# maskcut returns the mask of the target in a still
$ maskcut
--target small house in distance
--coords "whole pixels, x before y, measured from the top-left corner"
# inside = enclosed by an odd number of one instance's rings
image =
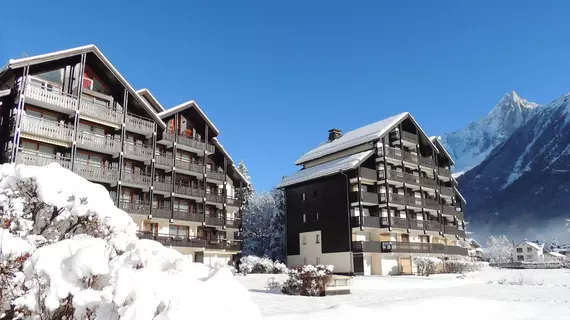
[[[543,250],[544,244],[538,244],[534,242],[530,242],[525,240],[517,245],[513,248],[512,257],[514,262],[535,262],[544,260],[544,254]]]

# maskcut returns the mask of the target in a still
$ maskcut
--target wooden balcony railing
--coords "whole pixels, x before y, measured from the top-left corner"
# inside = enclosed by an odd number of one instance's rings
[[[119,169],[114,166],[106,166],[96,165],[92,163],[81,162],[76,160],[73,171],[88,180],[109,182],[109,183],[118,181],[119,173]]]
[[[223,226],[225,225],[224,218],[220,215],[212,216],[207,214],[205,218],[205,221],[207,225],[212,225]]]
[[[165,167],[171,168],[173,165],[173,160],[172,156],[168,156],[160,154],[155,154],[155,163],[158,165],[167,166]]]
[[[71,168],[71,162],[70,158],[52,154],[47,154],[36,151],[33,151],[24,149],[20,149],[16,157],[16,164],[22,164],[36,166],[45,166],[53,162],[59,163],[62,167],[69,169]]]
[[[410,219],[410,229],[419,230],[424,230],[425,228],[425,224],[424,226],[425,221],[423,220]]]
[[[362,226],[368,228],[381,228],[380,219],[380,217],[367,216],[363,216],[363,221]],[[351,227],[355,228],[356,227],[360,227],[360,217],[358,216],[352,216],[351,219]]]
[[[416,175],[409,173],[404,173],[404,179],[407,184],[412,184],[418,186],[420,185],[420,182],[421,178],[417,175]]]
[[[154,190],[165,192],[172,192],[172,182],[166,181],[154,181],[153,186]]]
[[[378,253],[382,252],[382,243],[378,241],[352,241],[352,251],[355,252],[369,252]]]
[[[120,138],[111,136],[105,136],[83,131],[77,131],[77,142],[78,146],[88,149],[95,149],[102,152],[107,153],[115,154],[121,152],[121,143]]]
[[[89,97],[82,97],[80,105],[80,114],[99,120],[115,124],[121,124],[123,121],[124,114],[122,110],[111,107],[108,103],[104,103],[93,99]]]
[[[417,143],[417,135],[406,131],[402,131],[401,134],[402,140],[415,144]]]
[[[53,121],[48,120],[27,115],[23,115],[22,118],[21,129],[20,127],[21,132],[31,134],[36,136],[45,137],[56,140],[68,142],[73,142],[73,135],[74,127],[71,125],[64,124]]]
[[[452,197],[454,196],[454,192],[453,188],[447,187],[441,187],[441,194],[447,196]]]
[[[451,215],[455,215],[457,212],[456,208],[453,206],[446,205],[442,205],[442,213],[444,214]]]
[[[458,255],[467,256],[468,254],[468,249],[457,246],[446,246],[446,254],[453,255]]]
[[[39,83],[44,81],[40,79],[32,79],[27,81],[25,91],[25,96],[41,102],[46,103],[57,106],[61,108],[66,109],[71,111],[77,109],[77,97],[67,93],[63,92],[61,87],[47,85],[47,83]]]
[[[404,151],[403,156],[404,161],[415,164],[419,163],[418,162],[418,156],[415,154],[409,152],[405,152]]]
[[[177,194],[196,197],[203,198],[204,196],[204,189],[178,184],[176,184],[175,187],[174,192]]]
[[[403,152],[401,149],[390,147],[385,147],[386,151],[385,154],[387,158],[390,158],[398,160],[402,160],[403,158]],[[384,154],[384,149],[381,147],[379,147],[378,150],[378,156],[383,156]]]
[[[153,218],[159,218],[166,219],[170,219],[172,215],[172,211],[170,207],[158,206],[160,207],[156,207],[152,208],[152,214]]]
[[[126,117],[126,126],[127,130],[134,132],[140,133],[144,135],[150,135],[154,132],[154,128],[155,124],[152,120],[128,113]]]
[[[150,214],[150,204],[146,202],[138,202],[124,201],[120,201],[118,207],[126,212],[130,214],[146,215]]]
[[[239,228],[241,226],[242,222],[242,220],[240,219],[226,219],[226,227],[231,228]]]
[[[242,201],[238,198],[228,197],[226,198],[227,204],[228,206],[237,207],[241,207],[242,203]]]
[[[386,194],[387,193],[381,193],[380,196],[380,203],[386,203],[388,200],[390,204],[405,205],[407,204],[407,200],[405,195],[401,194],[390,193]]]
[[[441,224],[438,222],[440,221],[432,220],[424,220],[425,230],[430,231],[437,232],[441,231]]]
[[[351,203],[356,203],[360,201],[368,205],[368,204],[377,205],[378,203],[378,193],[353,191],[349,193],[349,199]]]
[[[207,170],[206,173],[207,174],[207,178],[213,179],[219,181],[224,181],[224,173],[217,170]]]
[[[178,135],[178,143],[196,149],[200,150],[204,150],[204,149],[210,154],[214,153],[215,149],[215,146],[202,140],[198,139],[194,137],[190,137],[185,135]],[[168,140],[172,139],[174,135],[174,134],[170,133],[169,132],[169,136]]]
[[[206,193],[206,201],[211,202],[220,203],[224,203],[224,199],[225,197],[221,194]]]
[[[434,188],[434,189],[438,187],[438,183],[437,180],[428,178],[422,178],[421,180],[422,186],[427,187],[429,187]]]
[[[123,171],[122,176],[122,182],[126,184],[131,184],[142,187],[150,187],[151,183],[151,176],[143,173],[133,172]]]
[[[435,168],[435,162],[433,158],[425,157],[420,157],[419,162],[421,166],[423,166],[431,168]]]
[[[382,252],[409,253],[445,253],[445,245],[441,244],[431,243],[403,242],[395,242],[392,241],[388,242],[381,242]]]
[[[391,217],[391,225],[393,228],[408,229],[409,227],[409,220],[406,218],[395,217]]]
[[[125,156],[129,156],[142,159],[152,159],[153,155],[153,151],[152,148],[146,145],[141,144],[137,144],[130,142],[126,142],[124,146],[124,152]]]
[[[424,208],[436,210],[439,208],[439,204],[437,200],[433,199],[425,199],[423,200],[424,206]]]
[[[451,170],[447,169],[448,168],[438,167],[438,174],[441,176],[447,177],[451,177]]]
[[[451,225],[444,225],[444,233],[447,234],[457,235],[458,234],[458,230],[457,226]]]
[[[197,210],[191,212],[174,210],[173,215],[173,219],[180,220],[198,222],[203,222],[204,220],[204,215],[201,211]]]
[[[186,161],[179,158],[177,158],[176,161],[176,168],[178,169],[185,170],[201,174],[205,173],[204,172],[204,166],[202,163]]]
[[[404,182],[404,172],[392,170],[383,170],[379,171],[379,179],[383,180],[386,179],[394,181],[403,182]]]

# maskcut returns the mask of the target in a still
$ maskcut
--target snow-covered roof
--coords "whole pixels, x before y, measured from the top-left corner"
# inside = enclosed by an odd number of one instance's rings
[[[543,250],[544,244],[539,245],[539,244],[532,242],[528,241],[524,241],[517,245],[517,247],[521,245],[521,244],[525,244],[534,248],[538,250]]]
[[[154,108],[157,113],[160,112],[165,111],[165,109],[164,108],[152,94],[148,89],[144,88],[143,89],[137,90],[137,94],[141,95],[146,99],[147,96],[149,101]]]
[[[134,89],[103,54],[94,44],[88,45],[39,55],[17,59],[9,59],[8,68],[18,68],[47,62],[91,52],[96,55],[99,59],[113,74],[129,92],[148,112],[161,127],[165,128],[166,126],[151,106],[140,96],[137,93]]]
[[[471,238],[470,238],[468,239],[467,240],[467,241],[479,248],[482,247],[475,239]]]
[[[567,257],[566,256],[560,253],[556,252],[549,252],[549,254],[555,257],[563,258]]]
[[[219,132],[219,131],[197,104],[194,100],[190,100],[179,105],[173,107],[162,112],[158,113],[158,116],[163,119],[170,116],[174,114],[182,111],[191,107],[193,107],[214,131],[217,136]]]
[[[312,160],[353,147],[379,139],[386,134],[402,121],[409,117],[419,129],[422,134],[427,138],[427,136],[421,127],[417,123],[410,113],[404,112],[345,133],[340,137],[331,142],[324,143],[306,153],[297,160],[295,164],[299,165]],[[433,142],[427,139],[437,153],[438,151]]]
[[[354,169],[371,156],[375,152],[372,150],[357,153],[308,168],[300,170],[289,176],[284,178],[276,187],[280,188],[323,177],[335,174],[347,170]]]
[[[3,97],[9,95],[11,91],[10,89],[5,89],[7,90],[0,90],[0,97]]]
[[[466,200],[465,199],[456,187],[453,187],[455,192],[456,192],[456,194],[460,197],[463,202],[463,203],[467,204]]]
[[[450,159],[451,166],[455,164],[453,159],[449,153],[447,151],[441,142],[440,138],[435,136],[432,136],[428,138],[433,143],[438,145],[439,147],[438,149],[442,151],[443,151],[444,155]]]

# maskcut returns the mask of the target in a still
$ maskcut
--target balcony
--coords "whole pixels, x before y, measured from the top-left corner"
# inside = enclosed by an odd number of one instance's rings
[[[404,253],[445,253],[445,245],[442,244],[430,243],[404,242],[382,242],[381,245],[382,252]]]
[[[424,222],[425,230],[427,231],[440,232],[441,230],[441,224],[436,220],[425,220]]]
[[[458,227],[454,225],[444,225],[444,233],[446,234],[457,235],[458,233]]]
[[[135,187],[143,188],[150,187],[151,183],[151,179],[150,175],[145,174],[141,172],[135,172],[123,171],[122,175],[121,182],[123,185],[127,185]]]
[[[382,180],[386,179],[390,181],[404,182],[404,172],[392,170],[382,170],[380,171],[379,172],[379,179]]]
[[[176,142],[180,145],[181,149],[189,149],[192,151],[201,151],[206,150],[209,154],[213,154],[215,151],[215,146],[211,144],[207,143],[200,139],[195,138],[184,134],[178,134],[168,131],[163,132],[162,139],[171,142]]]
[[[454,206],[444,205],[442,207],[442,214],[447,215],[456,215],[457,213],[456,208]]]
[[[206,225],[223,226],[225,225],[224,218],[220,215],[215,215],[215,216],[207,214],[205,218]]]
[[[391,217],[391,223],[390,221],[391,227],[396,228],[403,229],[407,229],[410,227],[409,222],[410,221],[406,218],[395,217]]]
[[[241,207],[242,203],[242,201],[240,199],[231,197],[227,197],[226,199],[227,203],[228,206],[237,207]]]
[[[58,85],[49,83],[41,79],[35,78],[31,78],[26,84],[24,95],[26,96],[26,102],[30,102],[37,105],[50,109],[71,114],[77,109],[77,97],[62,91],[62,88]]]
[[[223,239],[210,239],[206,240],[205,248],[208,249],[213,249],[233,251],[240,251],[242,248],[242,242],[240,241],[235,241]]]
[[[168,156],[159,154],[155,154],[155,166],[160,167],[167,169],[171,169],[173,166],[173,160],[172,156]]]
[[[456,211],[455,215],[458,220],[465,220],[464,215],[465,214],[461,211]]]
[[[466,231],[463,229],[458,229],[457,234],[458,237],[462,238],[466,238]]]
[[[202,248],[206,247],[206,240],[201,238],[193,237],[191,238],[168,234],[159,234],[151,232],[146,231],[142,232],[138,232],[137,235],[140,239],[147,239],[156,241],[160,243],[165,246],[193,247]]]
[[[43,138],[47,138],[56,141],[64,142],[63,146],[69,147],[73,139],[73,134],[74,128],[73,126],[52,121],[27,115],[23,115],[20,130],[24,135],[27,134]]]
[[[145,202],[138,202],[120,201],[118,207],[126,212],[130,214],[145,215],[149,215],[150,213],[150,204]]]
[[[355,252],[365,252],[378,253],[382,252],[382,243],[378,241],[352,241],[352,251]]]
[[[366,216],[362,216],[363,220],[362,227],[369,228],[381,228],[380,219],[380,217]],[[351,227],[354,228],[360,227],[360,217],[358,216],[352,216],[351,219]]]
[[[224,171],[212,170],[207,170],[206,173],[207,179],[213,180],[221,182],[225,181],[225,176],[223,172]]]
[[[126,117],[126,128],[128,131],[138,133],[146,136],[150,136],[154,133],[155,124],[152,120],[132,114],[128,113]]]
[[[435,168],[435,162],[433,158],[425,157],[420,157],[419,161],[420,165],[426,167],[431,168]]]
[[[119,176],[119,169],[115,166],[102,166],[99,164],[83,162],[76,160],[73,171],[74,172],[88,180],[97,182],[114,183],[118,182]]]
[[[417,185],[415,186],[420,186],[420,181],[422,179],[418,176],[410,173],[404,173],[404,181],[408,184]]]
[[[206,193],[206,200],[207,202],[218,203],[224,203],[224,199],[225,197],[221,194]]]
[[[403,155],[403,159],[404,161],[409,163],[416,164],[418,163],[418,156],[415,154],[408,152],[404,152]]]
[[[176,169],[180,171],[181,170],[196,174],[202,177],[202,176],[204,172],[204,167],[203,163],[193,162],[177,158],[176,161]]]
[[[143,161],[153,158],[153,149],[149,146],[138,143],[126,142],[124,145],[124,155],[126,158],[138,160]]]
[[[446,253],[450,255],[456,255],[467,256],[468,254],[468,249],[457,246],[446,246]]]
[[[174,192],[178,195],[190,197],[196,197],[202,199],[204,196],[204,189],[197,188],[195,187],[178,184],[176,184],[175,187]]]
[[[406,201],[407,205],[413,207],[420,208],[422,207],[424,203],[424,199],[420,198],[411,195],[407,195],[409,196],[406,196]]]
[[[423,202],[424,208],[428,209],[435,210],[439,209],[439,204],[437,200],[433,199],[423,199]]]
[[[360,199],[363,204],[368,205],[377,205],[378,203],[378,193],[352,191],[354,192],[349,192],[349,197],[350,203],[358,203]]]
[[[91,98],[87,96],[86,97],[82,97],[80,105],[80,117],[99,123],[106,124],[119,129],[123,121],[124,114],[122,110],[116,108],[110,107],[109,102],[105,102],[101,100]]]
[[[432,179],[428,178],[422,178],[421,181],[422,186],[425,187],[433,189],[435,189],[438,187],[438,183],[437,180]]]
[[[401,139],[404,141],[414,144],[414,145],[417,144],[418,139],[417,135],[406,131],[402,131],[401,134]]]
[[[184,211],[174,210],[173,215],[173,219],[178,220],[190,221],[194,222],[198,222],[200,223],[204,221],[204,216],[203,212],[196,210],[190,212],[186,211]]]
[[[226,227],[231,228],[236,228],[236,229],[240,227],[242,223],[242,220],[240,219],[226,219]]]
[[[423,220],[410,219],[410,229],[417,230],[424,230],[425,226],[424,225],[425,221]]]
[[[401,161],[403,158],[403,151],[400,149],[386,146],[385,149],[385,154],[386,158],[390,158],[392,159]],[[378,149],[378,156],[383,156],[384,154],[384,148],[380,147]]]
[[[53,162],[57,163],[64,168],[71,169],[71,163],[70,158],[52,154],[45,154],[40,152],[23,149],[20,149],[16,157],[16,164],[22,164],[36,166],[45,166]]]
[[[377,173],[376,169],[367,168],[363,167],[360,167],[360,178],[363,179],[375,182],[376,180],[377,182]]]
[[[89,132],[81,131],[77,131],[77,143],[78,147],[85,149],[104,153],[109,154],[118,154],[121,150],[121,143],[120,138],[116,138],[112,136],[105,136]]]
[[[244,239],[243,232],[236,231],[233,235],[234,235],[234,239],[238,240],[242,240]]]
[[[451,197],[455,196],[454,195],[454,190],[452,188],[448,187],[441,187],[441,195]]]
[[[384,204],[388,202],[389,202],[390,205],[403,205],[401,206],[407,205],[407,203],[406,196],[402,194],[397,194],[391,193],[385,194],[387,193],[381,193],[380,196],[380,203]]]
[[[438,167],[438,175],[444,177],[451,177],[451,170],[442,167]]]
[[[153,186],[153,190],[156,192],[161,193],[165,193],[169,195],[172,191],[172,182],[168,181],[154,181]]]
[[[155,218],[170,219],[172,215],[172,211],[170,207],[158,206],[160,207],[153,207],[152,210],[152,217]]]

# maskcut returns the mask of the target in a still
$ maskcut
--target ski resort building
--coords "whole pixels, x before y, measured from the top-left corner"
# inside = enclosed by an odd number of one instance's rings
[[[368,275],[410,274],[415,271],[413,256],[433,256],[445,259],[468,255],[467,248],[460,246],[459,240],[465,239],[464,207],[465,201],[457,189],[457,182],[451,175],[452,159],[436,138],[429,138],[409,113],[402,113],[343,134],[338,129],[330,129],[328,136],[328,141],[311,150],[297,160],[296,164],[302,166],[301,170],[283,179],[279,186],[284,189],[286,200],[286,244],[288,267],[296,267],[306,264],[333,264],[337,273]]]
[[[239,257],[242,246],[240,238],[241,218],[241,201],[237,196],[237,191],[249,183],[235,167],[232,159],[217,139],[219,131],[194,101],[189,101],[166,111],[147,89],[135,91],[96,46],[91,45],[58,52],[12,60],[0,70],[0,144],[2,148],[2,163],[44,165],[55,162],[89,180],[100,184],[107,188],[115,204],[130,214],[138,226],[140,238],[154,239],[192,257],[196,261],[208,264],[225,264]]]

